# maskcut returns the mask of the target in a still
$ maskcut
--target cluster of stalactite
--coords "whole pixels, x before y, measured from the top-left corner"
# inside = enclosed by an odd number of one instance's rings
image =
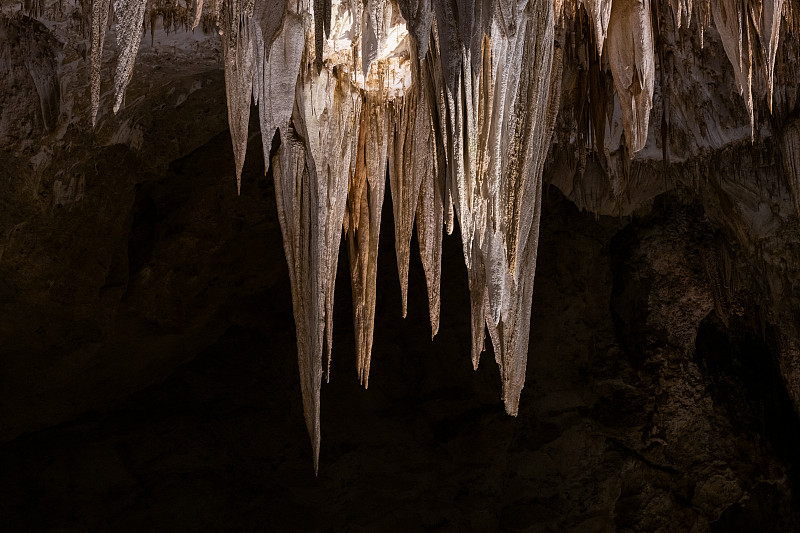
[[[576,105],[572,107],[579,145],[594,148],[601,158],[610,120],[620,113],[626,154],[619,166],[646,145],[658,65],[665,84],[662,21],[671,15],[673,28],[695,23],[702,47],[703,30],[713,23],[720,35],[753,126],[753,70],[761,71],[771,109],[773,97],[773,74],[782,20],[795,28],[795,0],[395,0],[217,0],[210,5],[194,0],[173,16],[192,29],[206,16],[216,22],[223,49],[229,120],[239,186],[246,150],[251,97],[257,105],[266,163],[274,175],[278,212],[291,281],[304,411],[317,467],[320,441],[320,386],[330,370],[334,286],[341,238],[345,236],[351,274],[358,378],[367,387],[372,351],[378,244],[387,173],[394,211],[397,258],[405,317],[411,238],[415,223],[427,285],[432,336],[438,331],[442,236],[459,222],[469,279],[472,323],[472,363],[477,368],[488,330],[499,367],[506,412],[515,416],[524,383],[541,208],[542,174],[558,114],[564,64],[579,64]],[[114,111],[120,108],[142,36],[148,10],[148,0],[113,0],[119,55],[114,86]],[[92,119],[94,123],[100,103],[100,58],[111,2],[98,0],[92,4],[91,47]],[[786,131],[787,167],[799,172],[797,127]],[[669,102],[663,104],[662,134],[668,126]],[[279,149],[271,152],[277,130]]]

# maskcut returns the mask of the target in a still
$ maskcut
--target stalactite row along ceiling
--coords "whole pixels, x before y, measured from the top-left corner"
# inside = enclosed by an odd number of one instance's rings
[[[359,381],[367,388],[371,363],[378,245],[387,169],[395,219],[396,251],[405,317],[411,238],[415,222],[427,285],[432,336],[438,331],[441,244],[444,228],[451,234],[456,217],[460,225],[464,258],[468,271],[472,321],[472,363],[477,368],[488,328],[499,368],[506,411],[515,416],[524,383],[540,215],[543,167],[553,136],[562,85],[565,33],[575,21],[585,17],[591,30],[593,94],[606,95],[596,73],[610,69],[620,118],[629,156],[645,147],[653,99],[660,13],[669,8],[678,28],[695,19],[702,47],[703,29],[714,20],[754,129],[752,83],[755,66],[759,67],[772,110],[774,68],[782,19],[793,25],[793,2],[786,0],[671,0],[667,2],[631,0],[245,0],[193,1],[191,27],[199,24],[204,8],[215,21],[222,45],[229,117],[239,187],[247,142],[251,96],[257,105],[265,159],[273,171],[279,216],[291,281],[304,411],[317,469],[320,443],[320,389],[324,375],[330,376],[333,299],[340,241],[344,234],[349,257]],[[119,55],[114,86],[114,112],[121,107],[142,36],[146,0],[95,0],[91,12],[91,117],[94,124],[100,105],[100,67],[104,34],[113,7]],[[796,136],[786,135],[787,169],[796,174]],[[604,96],[590,113],[594,122],[603,121],[610,101]],[[592,125],[595,137],[608,132],[608,123]],[[278,152],[270,155],[275,130],[281,139]]]

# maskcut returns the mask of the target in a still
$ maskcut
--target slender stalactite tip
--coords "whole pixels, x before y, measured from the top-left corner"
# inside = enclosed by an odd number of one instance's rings
[[[438,332],[443,229],[451,231],[457,214],[469,281],[473,364],[477,368],[488,331],[500,369],[502,398],[510,415],[516,415],[525,378],[541,209],[542,175],[561,102],[562,79],[577,85],[580,99],[571,99],[575,122],[566,139],[579,139],[577,169],[586,169],[586,150],[594,150],[611,179],[611,192],[619,198],[627,186],[631,157],[648,152],[650,112],[659,104],[664,160],[671,153],[670,80],[676,63],[666,50],[683,34],[702,42],[705,28],[714,23],[753,131],[761,96],[769,110],[789,93],[778,90],[779,40],[797,37],[781,28],[784,17],[791,29],[800,7],[794,0],[491,0],[467,12],[449,0],[190,0],[188,29],[209,17],[217,22],[222,51],[238,195],[247,144],[251,97],[257,105],[266,165],[273,170],[277,207],[291,283],[304,414],[313,449],[314,471],[319,472],[320,390],[324,368],[330,370],[334,289],[341,238],[346,240],[351,280],[358,380],[368,386],[375,320],[377,258],[387,170],[393,210],[397,264],[405,316],[412,235],[415,225],[426,282],[432,335]],[[105,34],[112,6],[118,52],[113,94],[113,112],[120,110],[134,65],[149,5],[145,0],[94,0],[91,9],[91,122],[95,125],[101,106],[100,76]],[[792,126],[781,139],[786,167],[798,206],[798,127]],[[275,131],[280,135],[279,149],[269,160]],[[695,23],[697,34],[676,31]]]

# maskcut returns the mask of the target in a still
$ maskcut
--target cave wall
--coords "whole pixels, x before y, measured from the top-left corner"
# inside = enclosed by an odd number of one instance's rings
[[[184,427],[184,412],[162,414],[147,401],[190,402],[153,383],[185,381],[225,410],[241,405],[230,398],[253,364],[264,379],[247,391],[261,410],[244,425],[253,435],[248,454],[224,449],[234,469],[249,469],[261,450],[277,473],[270,491],[291,487],[307,502],[344,486],[352,469],[370,472],[387,463],[406,446],[421,456],[435,476],[453,476],[472,465],[480,482],[502,494],[491,513],[476,509],[474,520],[493,528],[535,523],[558,527],[729,530],[749,525],[788,530],[797,525],[793,474],[800,393],[798,220],[784,137],[796,129],[797,110],[788,104],[769,115],[766,100],[755,100],[756,137],[750,140],[749,118],[718,37],[708,28],[702,50],[694,26],[673,29],[670,82],[669,167],[662,162],[663,137],[653,126],[643,153],[631,160],[625,151],[608,158],[569,140],[573,127],[559,121],[544,173],[543,230],[534,300],[527,380],[519,421],[502,419],[492,352],[474,375],[469,362],[468,299],[458,234],[445,238],[443,317],[439,338],[430,343],[424,273],[416,255],[409,275],[420,296],[411,299],[407,329],[395,329],[401,307],[388,221],[381,235],[374,374],[369,390],[331,389],[330,478],[323,469],[318,487],[296,487],[288,480],[311,462],[300,417],[295,345],[289,333],[273,343],[276,328],[292,333],[293,323],[271,174],[265,171],[255,113],[249,127],[241,195],[237,195],[218,39],[199,30],[186,34],[158,30],[143,41],[124,107],[116,116],[102,106],[94,130],[89,121],[89,68],[78,18],[43,23],[19,15],[0,21],[0,112],[0,430],[7,484],[19,496],[4,503],[4,516],[48,506],[33,495],[44,490],[64,507],[41,524],[52,527],[72,519],[52,475],[67,485],[90,469],[91,452],[116,439],[117,419],[138,412],[125,446],[138,447],[148,422],[180,428],[157,445],[204,441]],[[336,318],[342,363],[333,365],[332,388],[356,378],[351,323]],[[582,99],[579,63],[566,63],[560,115],[566,122]],[[342,250],[336,294],[336,317],[349,317],[352,310]],[[58,457],[77,470],[41,466],[33,449],[44,455],[62,438],[72,443]],[[123,471],[155,479],[159,462],[147,455],[126,460]],[[80,504],[93,505],[101,497],[92,480],[78,478]],[[657,84],[650,124],[662,124],[665,88]],[[236,360],[219,393],[215,377],[237,349],[249,355]],[[111,104],[111,68],[107,62],[101,100]],[[131,491],[133,480],[111,476],[108,486]],[[789,47],[777,79],[792,77]],[[388,447],[389,435],[410,432],[403,446]],[[443,492],[456,497],[468,481],[458,479]],[[152,482],[168,503],[175,489]],[[116,500],[129,517],[146,511]],[[367,473],[363,486],[390,482]],[[381,419],[385,425],[372,442],[369,429]],[[219,432],[240,419],[223,416]],[[341,501],[330,504],[332,511],[353,509]],[[111,523],[102,512],[90,526]],[[514,494],[540,487],[528,500]],[[386,423],[396,413],[407,426]],[[449,524],[469,525],[452,514]],[[106,59],[116,54],[110,37]],[[82,441],[87,424],[97,430]]]

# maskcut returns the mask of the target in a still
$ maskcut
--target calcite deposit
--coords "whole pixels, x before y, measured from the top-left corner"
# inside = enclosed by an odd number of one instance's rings
[[[439,328],[442,237],[458,223],[469,282],[472,333],[470,358],[477,369],[488,331],[500,372],[505,411],[516,416],[525,379],[545,165],[555,168],[553,180],[577,204],[598,214],[629,214],[655,195],[662,185],[641,179],[643,170],[675,163],[671,173],[695,184],[703,179],[704,154],[773,135],[782,152],[784,174],[798,206],[800,136],[797,124],[797,35],[800,4],[793,0],[221,0],[158,5],[144,0],[95,0],[80,13],[88,21],[90,100],[88,113],[94,126],[110,101],[114,114],[122,110],[146,24],[159,16],[187,30],[216,32],[220,42],[237,184],[240,189],[249,136],[251,102],[257,106],[265,164],[274,178],[277,207],[291,283],[304,411],[317,465],[320,445],[320,392],[324,376],[330,378],[335,284],[340,244],[344,237],[350,266],[358,380],[367,387],[372,363],[380,364],[380,354],[372,354],[379,238],[384,200],[391,193],[397,261],[405,317],[412,238],[415,228],[426,281],[432,336]],[[44,125],[53,127],[56,87],[41,61],[28,67],[39,91]],[[112,98],[103,98],[104,47],[109,26],[115,28],[116,52]],[[729,64],[705,64],[720,59],[704,50],[721,44]],[[741,97],[732,101],[731,88]]]

